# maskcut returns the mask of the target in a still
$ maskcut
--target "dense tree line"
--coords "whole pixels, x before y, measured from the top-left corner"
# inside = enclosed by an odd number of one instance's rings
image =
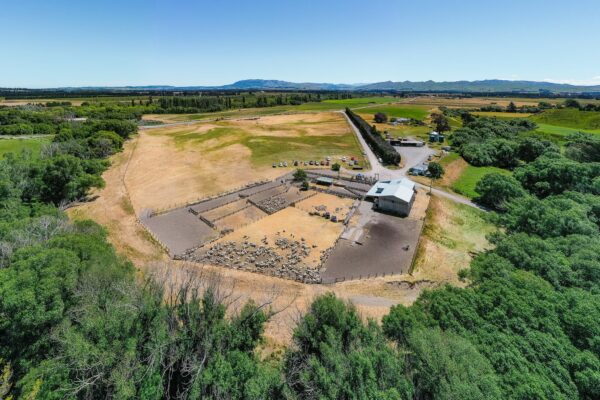
[[[0,135],[32,135],[37,134],[46,135],[55,134],[58,123],[63,116],[59,113],[46,111],[33,111],[15,108],[0,109]]]
[[[384,163],[394,165],[398,165],[400,162],[400,155],[390,144],[390,143],[383,139],[381,135],[377,130],[375,126],[371,126],[363,119],[348,108],[346,108],[346,114],[357,128],[358,128],[362,136],[376,155],[381,158]]]
[[[544,153],[558,153],[558,147],[549,141],[532,136],[522,135],[533,130],[536,126],[533,122],[523,119],[500,120],[487,118],[477,118],[468,113],[462,113],[463,127],[454,131],[451,138],[453,145],[465,160],[474,166],[494,166],[512,169],[520,164],[518,163],[531,161]]]
[[[318,102],[329,99],[350,98],[350,94],[345,95],[337,93],[313,93],[309,92],[295,93],[251,93],[210,96],[205,95],[201,96],[184,96],[160,97],[157,102],[150,104],[156,104],[157,108],[153,112],[160,113],[184,113],[213,112],[234,109],[260,107],[268,107],[286,105],[298,105],[309,102]]]
[[[445,335],[458,335],[472,347],[471,364],[478,363],[492,367],[492,376],[488,381],[478,377],[477,382],[488,382],[488,395],[464,395],[459,398],[548,399],[595,399],[600,397],[600,193],[598,185],[599,164],[588,161],[596,151],[591,149],[579,162],[555,153],[546,153],[516,169],[513,177],[496,174],[487,175],[476,185],[483,203],[499,211],[494,218],[501,230],[493,236],[494,249],[478,255],[462,274],[470,283],[464,290],[452,287],[425,292],[412,307],[396,306],[384,320],[384,332],[399,343],[410,346],[409,338],[424,329],[440,330]],[[456,359],[451,369],[439,369],[435,377],[426,377],[426,381],[435,389],[438,376],[453,376],[461,367]],[[435,396],[429,391],[422,398],[453,398],[453,390]],[[441,368],[446,348],[430,358]],[[468,379],[456,383],[456,387],[473,387],[475,382],[467,383]]]

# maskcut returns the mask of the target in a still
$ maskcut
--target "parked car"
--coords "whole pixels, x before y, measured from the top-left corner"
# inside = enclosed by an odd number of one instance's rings
[[[273,168],[276,168],[277,166],[276,162],[275,164],[274,162],[272,165]]]
[[[309,163],[310,165],[314,165],[314,161],[312,160],[310,160]]]

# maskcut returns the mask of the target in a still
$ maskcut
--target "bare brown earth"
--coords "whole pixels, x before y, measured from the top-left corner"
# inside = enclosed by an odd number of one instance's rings
[[[128,257],[138,265],[142,265],[147,262],[166,258],[163,251],[151,238],[147,231],[137,222],[134,209],[130,201],[123,179],[126,173],[128,162],[138,142],[138,137],[132,139],[125,144],[123,152],[112,157],[112,166],[102,175],[107,185],[102,189],[97,190],[91,194],[92,201],[80,205],[67,211],[72,219],[91,219],[104,226],[108,230],[110,242],[114,245],[118,252]]]
[[[218,240],[215,244],[222,242],[242,242],[246,240],[255,243],[260,243],[262,239],[266,238],[268,243],[272,245],[278,237],[293,240],[299,240],[304,239],[307,245],[311,247],[310,254],[303,262],[308,265],[315,266],[319,263],[322,252],[332,247],[343,228],[343,224],[335,223],[318,216],[311,216],[305,211],[292,207],[288,207],[274,214],[270,215],[231,233]]]

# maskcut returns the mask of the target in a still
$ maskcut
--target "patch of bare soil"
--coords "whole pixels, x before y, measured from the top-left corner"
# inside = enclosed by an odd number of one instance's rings
[[[68,210],[69,216],[74,219],[92,219],[107,228],[109,235],[109,240],[115,247],[119,253],[126,256],[137,264],[142,264],[153,260],[164,259],[165,255],[159,245],[153,241],[147,231],[137,222],[134,209],[129,199],[123,180],[129,159],[136,145],[138,138],[133,138],[125,144],[124,151],[111,158],[111,167],[102,175],[106,183],[104,188],[96,190],[90,195],[91,201],[79,205]]]

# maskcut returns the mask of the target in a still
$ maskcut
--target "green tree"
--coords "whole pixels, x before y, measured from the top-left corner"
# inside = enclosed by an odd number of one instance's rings
[[[513,177],[498,173],[492,173],[484,176],[476,185],[475,190],[479,195],[477,201],[486,206],[499,211],[502,211],[506,209],[506,205],[513,200],[526,194],[525,190],[521,186],[519,182]]]
[[[293,177],[294,181],[296,181],[301,182],[306,180],[307,178],[307,174],[305,170],[301,169],[298,169],[294,172]]]
[[[330,293],[316,299],[312,304],[309,311],[303,318],[294,332],[292,348],[286,353],[284,370],[286,375],[287,389],[294,398],[365,399],[405,399],[412,398],[412,387],[404,375],[404,364],[399,352],[387,344],[379,327],[373,321],[364,325],[354,307],[346,304]]]
[[[381,112],[377,112],[379,113],[374,114],[374,121],[378,123],[383,123],[387,122],[388,118],[386,114]]]
[[[531,162],[533,161],[545,153],[559,153],[560,151],[558,147],[551,142],[534,137],[526,137],[519,141],[517,150],[518,158],[526,162]]]
[[[430,178],[430,191],[429,191],[431,194],[433,180],[434,181],[439,179],[443,176],[444,172],[444,170],[440,163],[434,162],[429,162],[427,171]]]
[[[600,168],[598,165],[581,163],[561,156],[557,154],[544,154],[544,155],[525,165],[515,169],[514,176],[522,185],[526,189],[530,192],[540,197],[544,197],[555,194],[559,194],[571,190],[580,190],[585,191],[592,190],[593,180],[600,172]]]
[[[434,113],[432,114],[431,115],[432,123],[434,124],[434,128],[437,132],[441,133],[446,132],[451,130],[451,128],[448,119],[442,114],[438,113]]]
[[[499,385],[499,381],[488,359],[479,352],[476,347],[467,340],[450,332],[444,332],[438,329],[422,329],[413,331],[409,334],[406,352],[407,363],[411,371],[415,394],[414,399],[476,399],[487,400],[503,398]]]
[[[85,166],[92,167],[94,163],[85,163],[76,157],[69,155],[62,155],[46,160],[41,166],[38,183],[40,195],[43,201],[51,202],[57,205],[63,201],[72,201],[84,197],[89,189],[93,187],[102,187],[104,183],[102,179],[98,174],[86,172]]]
[[[565,107],[572,108],[581,109],[581,104],[575,99],[566,99],[564,103]]]

